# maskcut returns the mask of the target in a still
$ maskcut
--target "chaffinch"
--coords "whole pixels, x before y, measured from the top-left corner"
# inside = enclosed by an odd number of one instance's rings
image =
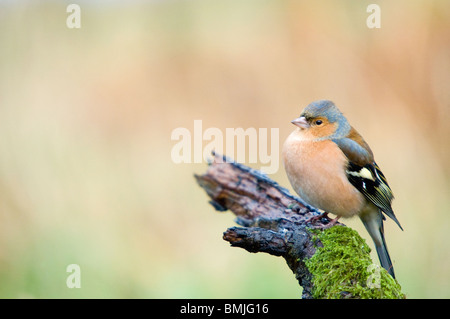
[[[369,146],[362,137],[349,123],[333,102],[326,100],[321,100],[310,103],[292,123],[297,127],[289,136],[283,146],[282,157],[289,181],[298,195],[311,205],[324,211],[324,215],[331,213],[338,216],[329,224],[333,226],[340,217],[350,217],[358,215],[374,242],[381,265],[395,278],[393,266],[387,250],[384,234],[383,222],[385,218],[382,213],[393,219],[399,227],[403,230],[392,209],[391,204],[394,197],[385,177],[376,163],[372,152]]]

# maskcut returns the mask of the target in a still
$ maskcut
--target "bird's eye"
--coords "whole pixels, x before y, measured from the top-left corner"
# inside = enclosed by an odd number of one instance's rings
[[[316,120],[315,123],[316,125],[320,125],[324,122],[321,120]]]

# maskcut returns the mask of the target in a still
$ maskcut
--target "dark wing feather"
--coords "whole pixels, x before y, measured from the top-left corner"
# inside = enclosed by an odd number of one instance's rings
[[[361,166],[355,164],[350,161],[347,168],[347,176],[351,184],[356,188],[371,202],[376,206],[381,209],[384,213],[395,221],[399,227],[403,230],[392,209],[391,204],[394,196],[390,187],[389,186],[385,177],[375,162]]]
[[[353,127],[350,133],[353,138],[346,138],[332,139],[333,142],[337,144],[343,153],[345,154],[349,161],[346,173],[349,181],[356,188],[371,202],[379,208],[388,216],[394,220],[402,230],[403,230],[392,209],[391,204],[394,197],[391,188],[390,188],[384,175],[374,161],[372,152],[367,144],[359,134]]]

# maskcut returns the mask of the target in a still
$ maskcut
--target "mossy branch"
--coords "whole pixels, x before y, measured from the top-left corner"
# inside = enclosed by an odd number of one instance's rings
[[[194,175],[198,183],[210,197],[212,206],[219,211],[231,210],[236,216],[236,223],[243,227],[231,227],[224,232],[223,238],[233,246],[243,248],[250,252],[263,252],[283,257],[303,289],[302,298],[405,298],[399,285],[384,269],[373,264],[370,257],[370,249],[357,232],[340,223],[328,229],[319,230],[328,224],[329,219],[323,218],[310,225],[311,217],[320,215],[318,211],[295,196],[262,173],[217,154],[213,154],[214,158],[204,175]]]

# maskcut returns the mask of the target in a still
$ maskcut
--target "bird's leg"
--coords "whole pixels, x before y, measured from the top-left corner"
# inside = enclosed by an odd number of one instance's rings
[[[307,223],[315,223],[320,220],[320,219],[325,218],[329,220],[331,219],[328,216],[328,212],[324,212],[319,215],[315,215],[309,218],[304,222]]]
[[[320,219],[325,218],[329,220],[329,222],[325,225],[316,226],[316,228],[325,229],[329,228],[335,225],[338,221],[340,217],[340,216],[335,217],[337,218],[332,219],[328,216],[328,212],[323,212],[322,214],[315,216],[312,217],[306,220],[306,223],[310,223],[313,224],[320,220]]]
[[[327,229],[330,228],[335,225],[338,221],[340,217],[340,216],[335,217],[337,218],[332,219],[325,225],[318,226],[317,228],[323,229]]]

